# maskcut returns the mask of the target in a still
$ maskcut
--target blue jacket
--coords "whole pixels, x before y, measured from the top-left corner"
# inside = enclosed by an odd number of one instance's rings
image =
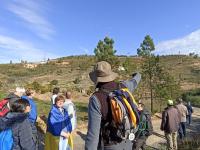
[[[63,108],[64,114],[64,115],[62,114],[58,108],[54,105],[53,105],[49,114],[47,124],[47,131],[51,133],[52,135],[56,136],[60,136],[61,132],[63,129],[67,132],[71,132],[72,131],[72,127],[71,123],[70,118],[66,110],[64,109]]]
[[[0,131],[0,150],[11,150],[13,145],[13,137],[12,130],[10,129],[5,129],[7,130]]]
[[[20,98],[28,100],[30,104],[31,108],[31,110],[29,114],[29,120],[33,123],[35,123],[37,118],[37,107],[33,99],[32,99],[27,96],[23,96]]]

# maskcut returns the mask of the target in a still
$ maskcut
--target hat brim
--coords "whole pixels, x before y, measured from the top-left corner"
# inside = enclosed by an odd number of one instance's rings
[[[103,82],[109,82],[115,80],[118,76],[118,74],[114,72],[111,72],[108,76],[102,77],[97,77],[96,72],[97,71],[93,71],[89,73],[90,78],[92,82],[96,83]]]

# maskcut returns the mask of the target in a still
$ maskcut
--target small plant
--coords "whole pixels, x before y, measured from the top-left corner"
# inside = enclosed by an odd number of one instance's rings
[[[53,80],[49,83],[52,85],[57,85],[58,84],[58,80]]]
[[[94,86],[90,86],[86,93],[88,94],[86,95],[89,95],[95,91],[95,87]]]
[[[77,78],[74,78],[76,79],[72,82],[75,84],[79,84],[80,82],[80,80],[78,76]]]

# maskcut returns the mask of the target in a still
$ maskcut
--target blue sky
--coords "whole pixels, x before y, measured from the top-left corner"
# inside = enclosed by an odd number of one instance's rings
[[[117,0],[70,0],[1,0],[0,9],[0,62],[5,63],[11,60],[17,62],[21,60],[37,61],[49,58],[54,58],[71,55],[88,54],[93,54],[93,51],[99,40],[101,40],[106,36],[113,38],[115,42],[115,48],[118,54],[135,55],[137,50],[145,35],[150,34],[154,40],[156,47],[155,53],[160,54],[179,54],[177,53],[187,54],[190,52],[200,53],[200,8],[200,0],[125,0],[127,1]]]

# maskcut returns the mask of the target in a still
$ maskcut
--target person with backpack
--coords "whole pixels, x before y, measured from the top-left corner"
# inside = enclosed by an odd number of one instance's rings
[[[162,118],[161,127],[160,126],[161,131],[164,131],[165,137],[167,141],[167,150],[176,150],[178,149],[177,144],[177,132],[179,128],[180,120],[180,115],[178,110],[175,106],[174,108],[173,100],[168,100],[167,103],[168,106],[165,109],[162,114]]]
[[[0,146],[1,150],[11,150],[13,145],[13,136],[11,128],[11,126],[15,121],[21,119],[19,118],[23,117],[23,114],[19,114],[17,115],[14,113],[10,113],[10,106],[17,100],[21,98],[17,95],[13,93],[9,93],[8,96],[0,101]]]
[[[131,106],[137,105],[135,103],[125,98],[128,95],[135,90],[142,76],[138,73],[133,74],[133,79],[129,80],[118,83],[114,81],[118,76],[117,73],[113,72],[109,63],[104,61],[96,63],[94,70],[89,74],[90,78],[96,85],[96,90],[90,98],[88,106],[88,129],[86,138],[85,143],[85,150],[95,150],[99,149],[110,150],[131,150],[133,145],[131,140],[134,139],[134,134],[129,134],[129,136],[121,135],[125,132],[121,132],[120,128],[116,128],[116,127],[112,125],[112,120],[117,119],[119,115],[122,116],[126,116],[122,119],[127,121],[128,115],[132,115],[131,116],[133,120],[133,124],[136,125],[137,119],[136,115],[132,114],[123,114],[113,111],[112,108],[116,106],[114,105],[118,103],[118,107],[124,108],[124,112],[129,112],[133,111]],[[113,103],[110,98],[113,94],[118,95],[120,92],[124,94],[123,97],[121,96],[118,97],[114,96],[115,101]],[[125,89],[126,93],[125,95],[123,91]],[[128,107],[122,107],[126,104]],[[112,117],[112,113],[116,115]],[[117,120],[121,123],[121,119]],[[121,88],[125,88],[120,91]],[[111,92],[115,90],[117,92]],[[130,105],[128,101],[132,103]],[[123,139],[122,136],[126,136]],[[114,110],[119,110],[118,108]],[[119,125],[118,123],[114,125]]]
[[[36,141],[34,141],[34,137],[32,133],[32,130],[31,125],[28,118],[28,114],[30,111],[30,105],[28,101],[26,100],[18,99],[10,105],[10,111],[5,117],[0,119],[1,130],[5,131],[11,129],[12,133],[12,138],[10,142],[14,141],[11,148],[13,150],[35,150],[36,148]],[[11,136],[7,134],[6,134],[3,140],[8,141],[8,139],[7,138]],[[4,146],[8,146],[3,142]],[[6,150],[10,150],[10,149],[6,149]]]
[[[12,103],[19,99],[20,99],[20,97],[14,93],[12,92],[8,94],[6,98],[2,99],[0,102],[0,117],[2,117],[6,116],[6,115],[10,110],[10,105],[12,105]]]
[[[192,118],[193,109],[191,105],[190,101],[188,101],[186,106],[188,111],[187,119],[188,121],[189,126],[191,124]]]
[[[146,143],[147,138],[151,135],[152,135],[153,130],[153,126],[151,120],[151,116],[150,112],[146,109],[145,110],[145,105],[143,103],[139,103],[138,105],[139,117],[140,115],[139,119],[139,123],[138,130],[136,134],[136,138],[135,138],[133,146],[133,150],[141,150],[139,149],[143,150],[145,149],[144,147]]]
[[[30,113],[29,111],[29,115],[28,117],[31,124],[32,130],[33,136],[34,134],[35,141],[37,141],[36,143],[37,143],[36,149],[38,149],[38,139],[36,124],[37,116],[37,107],[34,101],[33,97],[33,93],[31,89],[27,89],[25,92],[25,95],[21,96],[21,99],[24,100],[28,100],[30,104],[31,108]]]

